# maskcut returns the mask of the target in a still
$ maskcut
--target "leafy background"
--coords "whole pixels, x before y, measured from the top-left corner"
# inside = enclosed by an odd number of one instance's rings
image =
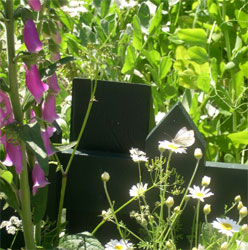
[[[73,77],[95,78],[97,73],[98,79],[139,83],[143,83],[151,86],[153,98],[155,115],[165,113],[179,100],[181,101],[197,126],[208,142],[208,146],[206,154],[207,160],[227,162],[247,163],[248,126],[247,93],[248,63],[247,59],[248,29],[248,2],[244,0],[152,0],[148,1],[92,0],[78,1],[50,0],[50,6],[47,10],[41,32],[44,49],[42,53],[46,54],[46,50],[53,48],[53,42],[46,37],[58,21],[63,42],[60,46],[61,57],[73,56],[74,60],[58,68],[59,83],[62,90],[57,99],[57,110],[60,115],[59,123],[63,132],[63,139],[68,141],[69,135],[71,92],[71,85]],[[3,81],[7,79],[7,66],[6,53],[1,53],[0,58],[1,65],[0,72],[1,86]],[[2,52],[6,51],[5,32],[3,27],[0,23],[0,48]],[[19,29],[16,39],[17,48],[20,53],[26,49],[21,45],[22,33]],[[20,85],[25,86],[24,71],[21,63],[18,63]],[[49,65],[49,57],[40,66],[41,71]],[[22,94],[25,101],[29,99],[24,87]],[[16,9],[21,1],[15,0]],[[18,21],[17,25],[23,25]]]

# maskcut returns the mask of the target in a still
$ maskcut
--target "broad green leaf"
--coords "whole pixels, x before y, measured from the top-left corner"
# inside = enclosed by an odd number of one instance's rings
[[[184,70],[184,71],[179,73],[179,84],[184,87],[186,88],[190,88],[194,89],[197,88],[197,78],[198,78],[197,76],[192,69],[186,69],[188,70]]]
[[[239,66],[242,72],[247,79],[248,77],[248,62],[243,63],[245,64],[241,64],[240,62]]]
[[[161,80],[166,77],[166,76],[170,70],[172,65],[172,61],[170,57],[168,56],[164,57],[163,57],[160,63],[159,68],[160,78]]]
[[[209,8],[209,12],[210,16],[214,18],[215,20],[218,19],[219,21],[219,16],[218,7],[216,3],[212,3]]]
[[[141,50],[143,46],[143,36],[142,31],[140,26],[140,22],[138,17],[136,14],[133,18],[133,44],[134,48],[138,49],[136,50]]]
[[[248,130],[246,130],[239,132],[230,134],[227,136],[236,146],[241,144],[248,145]]]
[[[33,213],[33,221],[34,225],[38,224],[43,218],[45,214],[47,205],[47,204],[48,186],[45,186],[45,187],[38,189],[36,195],[32,197]]]
[[[160,78],[159,80],[158,70],[153,68],[151,65],[147,64],[146,66],[148,69],[153,78],[153,80],[158,86],[160,83]]]
[[[61,238],[59,244],[58,249],[62,249],[73,250],[77,249],[78,250],[104,250],[104,248],[98,240],[92,235],[88,232],[81,232],[83,233],[79,233],[72,235],[66,235]]]
[[[124,74],[134,69],[136,59],[136,55],[134,47],[131,45],[129,45],[127,49],[127,53],[125,59],[124,65],[121,72]]]
[[[13,187],[9,182],[4,179],[0,177],[0,192],[4,192],[7,197],[7,198],[6,202],[12,207],[16,210],[20,210],[17,198],[17,192],[15,192]]]
[[[248,14],[240,10],[236,9],[235,11],[235,15],[238,22],[241,28],[248,28]]]
[[[242,72],[243,71],[240,71],[236,73],[233,78],[234,82],[235,94],[236,99],[238,99],[243,91],[244,85],[244,76]]]
[[[111,0],[102,0],[101,3],[101,17],[103,18],[108,14],[111,2]]]
[[[188,54],[190,58],[190,60],[194,61],[200,64],[202,64],[208,61],[208,55],[205,49],[201,47],[195,46],[188,48]]]
[[[138,17],[142,26],[146,28],[148,27],[150,19],[150,11],[148,5],[144,2],[143,1],[138,11]]]
[[[40,126],[37,122],[32,124],[28,124],[21,126],[20,127],[18,131],[20,137],[26,144],[36,158],[40,166],[44,171],[46,175],[48,174],[48,170],[49,168],[47,155],[43,142],[41,135],[41,130]]]
[[[142,52],[146,58],[149,63],[154,67],[152,68],[156,68],[158,69],[160,62],[161,57],[160,54],[157,50],[153,50],[147,51],[148,50],[143,50]]]
[[[55,152],[61,152],[65,151],[74,147],[77,143],[75,140],[74,142],[72,142],[64,144],[53,144],[52,146]]]
[[[186,43],[190,45],[195,45],[202,46],[206,45],[207,39],[207,35],[204,29],[197,28],[194,28],[190,29],[179,29],[177,34],[179,39],[183,40]]]
[[[10,171],[4,170],[0,170],[0,177],[2,178],[10,184],[12,183],[13,177],[12,173]]]
[[[162,18],[162,13],[163,3],[161,3],[152,19],[151,20],[149,28],[149,35],[153,35],[158,29],[161,24]]]
[[[208,93],[210,89],[210,80],[211,80],[209,76],[209,74],[205,73],[201,73],[203,74],[200,74],[197,80],[197,87],[202,90],[206,93]]]

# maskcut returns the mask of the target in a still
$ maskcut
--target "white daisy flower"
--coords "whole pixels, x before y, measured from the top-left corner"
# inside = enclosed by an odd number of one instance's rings
[[[121,239],[120,241],[116,240],[112,240],[111,238],[110,242],[108,242],[105,246],[105,250],[130,250],[134,249],[132,243],[128,243],[128,240],[125,241]]]
[[[131,148],[130,152],[129,150],[130,154],[130,155],[133,161],[136,162],[147,162],[148,160],[147,156],[146,158],[146,153],[136,148]]]
[[[228,236],[232,236],[234,232],[239,232],[240,228],[240,226],[233,220],[227,217],[225,218],[216,218],[216,219],[212,224],[214,228],[218,229],[219,232]]]
[[[143,196],[145,192],[147,189],[148,184],[147,183],[143,185],[142,181],[141,183],[136,184],[138,185],[133,185],[131,189],[129,191],[130,196],[133,197],[137,196],[138,197]]]
[[[173,152],[178,153],[186,153],[186,148],[181,146],[181,145],[165,140],[163,141],[159,141],[159,150],[163,152],[164,151],[167,149]]]
[[[205,186],[200,189],[200,187],[194,185],[193,188],[189,188],[189,190],[190,194],[186,195],[189,197],[193,197],[191,198],[197,199],[203,202],[204,202],[204,199],[213,195],[215,195],[211,192],[209,192],[210,190],[208,187],[205,191]]]

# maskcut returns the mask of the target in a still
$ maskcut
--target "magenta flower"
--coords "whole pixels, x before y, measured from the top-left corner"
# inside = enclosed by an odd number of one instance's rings
[[[51,89],[56,95],[60,90],[60,89],[58,85],[57,76],[55,72],[52,76],[47,79],[47,83],[49,87],[50,91]]]
[[[9,124],[13,122],[14,120],[11,104],[7,94],[6,94],[0,90],[0,128]]]
[[[61,43],[61,36],[59,31],[57,29],[56,33],[52,33],[51,36],[51,37],[54,42],[54,43],[59,44]]]
[[[26,74],[25,75],[26,79],[26,83],[27,87],[31,93],[34,97],[37,103],[39,104],[41,101],[42,96],[44,92],[48,89],[48,86],[44,83],[41,81],[40,76],[39,70],[35,64],[31,64],[30,71],[25,65],[26,70]]]
[[[52,62],[55,62],[61,58],[60,55],[59,51],[58,53],[51,52],[51,57],[50,58]]]
[[[35,11],[40,11],[41,9],[41,5],[40,0],[28,0],[28,3],[31,8]]]
[[[22,151],[20,146],[15,144],[13,144],[7,141],[6,144],[5,148],[6,152],[6,157],[4,161],[3,160],[3,164],[7,166],[11,166],[15,165],[17,175],[18,174],[20,174],[22,172],[23,168],[23,162],[22,164],[23,156]]]
[[[43,140],[44,146],[46,150],[48,156],[50,156],[54,154],[53,149],[52,151],[49,137],[49,133],[48,130],[44,130],[46,131],[41,131],[41,135]]]
[[[42,48],[42,44],[39,38],[39,36],[35,25],[32,19],[28,19],[25,23],[24,29],[23,32],[23,39],[26,46],[29,52],[34,53],[40,51]]]
[[[51,126],[47,126],[46,132],[47,131],[49,137],[53,136],[53,134],[56,130],[56,128]]]
[[[46,181],[45,174],[42,168],[37,164],[36,164],[33,169],[32,176],[33,183],[33,187],[32,189],[33,195],[36,195],[36,193],[38,189],[44,187],[50,182]]]
[[[56,103],[55,96],[49,94],[47,98],[42,104],[42,119],[50,123],[51,123],[59,117],[56,112]]]

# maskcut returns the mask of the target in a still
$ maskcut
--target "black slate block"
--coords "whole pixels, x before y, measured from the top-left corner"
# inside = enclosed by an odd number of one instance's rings
[[[137,147],[144,150],[145,144],[145,139],[149,131],[149,123],[151,100],[151,90],[149,86],[141,84],[119,83],[121,82],[100,81],[99,79],[97,86],[95,97],[97,101],[93,103],[93,105],[82,140],[80,141],[78,149],[83,150],[108,152],[113,153],[129,153],[129,149],[132,147]],[[87,79],[77,78],[73,80],[72,101],[71,123],[70,140],[73,141],[77,139],[89,102],[91,90],[91,82]]]

